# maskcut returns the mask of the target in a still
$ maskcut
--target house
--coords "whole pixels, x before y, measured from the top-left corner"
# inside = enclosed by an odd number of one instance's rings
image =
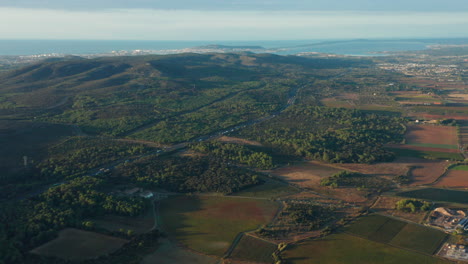
[[[148,199],[154,196],[154,194],[150,191],[145,191],[141,193],[140,192],[140,197],[142,197]]]

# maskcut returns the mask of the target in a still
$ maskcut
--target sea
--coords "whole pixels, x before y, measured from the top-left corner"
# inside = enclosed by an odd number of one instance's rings
[[[446,44],[468,44],[468,38],[460,38],[456,39],[341,39],[311,40],[249,41],[150,41],[118,40],[0,40],[0,56],[38,55],[41,54],[55,54],[76,55],[109,53],[115,51],[151,50],[156,54],[178,53],[179,51],[208,45],[243,46],[261,46],[270,53],[285,55],[289,55],[312,52],[362,56],[380,56],[389,52],[423,50],[427,48],[431,45]],[[263,52],[261,49],[253,52]]]

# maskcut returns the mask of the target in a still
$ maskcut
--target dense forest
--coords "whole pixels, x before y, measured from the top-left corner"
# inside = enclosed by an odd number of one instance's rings
[[[265,152],[259,151],[254,150],[253,147],[250,147],[243,145],[228,143],[224,143],[213,141],[203,142],[195,143],[190,145],[190,149],[198,152],[210,154],[211,155],[227,162],[229,161],[247,165],[248,166],[261,169],[270,169],[274,167],[273,157],[269,154]]]
[[[383,148],[383,144],[402,141],[405,130],[405,122],[403,118],[387,115],[380,115],[359,110],[310,106],[293,106],[279,116],[268,121],[253,126],[239,132],[239,136],[258,141],[270,146],[281,152],[293,155],[297,155],[312,159],[335,163],[369,163],[381,161],[389,161],[393,159],[394,154]]]
[[[134,163],[124,164],[118,167],[116,174],[124,179],[126,179],[145,187],[158,187],[177,192],[215,192],[227,194],[237,191],[248,186],[260,183],[259,174],[239,167],[230,166],[221,160],[211,157],[170,157],[161,159],[156,156],[153,156]]]
[[[147,205],[141,198],[118,197],[107,194],[101,190],[107,184],[102,179],[86,176],[52,188],[40,195],[30,200],[3,202],[0,216],[0,259],[8,263],[20,263],[25,252],[57,236],[57,231],[65,227],[82,227],[83,221],[88,217],[104,214],[112,214],[133,216],[142,213]]]

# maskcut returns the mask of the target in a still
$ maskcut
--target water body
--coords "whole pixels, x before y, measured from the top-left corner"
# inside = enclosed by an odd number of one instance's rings
[[[170,50],[171,51],[216,44],[218,45],[239,46],[261,46],[268,50],[275,49],[272,53],[284,55],[288,55],[306,52],[331,53],[345,55],[374,55],[381,52],[390,52],[412,50],[421,50],[426,49],[428,45],[441,44],[468,44],[468,39],[435,39],[429,40],[424,40],[305,40],[271,41],[140,41],[100,40],[0,40],[0,55],[31,55],[56,53],[61,54],[91,54],[108,53],[114,51],[151,50],[165,51]]]

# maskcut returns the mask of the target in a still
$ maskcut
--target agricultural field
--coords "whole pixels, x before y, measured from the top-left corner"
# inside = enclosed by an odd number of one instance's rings
[[[113,232],[117,232],[122,229],[125,230],[131,230],[136,234],[140,234],[145,233],[149,231],[153,228],[155,222],[151,212],[150,213],[150,209],[146,215],[134,217],[124,216],[109,215],[101,216],[91,219],[97,228],[101,228]]]
[[[273,175],[280,177],[288,181],[288,182],[296,184],[302,187],[311,187],[319,185],[321,178],[329,177],[338,172],[342,171],[341,169],[329,166],[323,164],[318,162],[311,161],[309,162],[303,162],[282,168],[277,169],[272,171]]]
[[[456,127],[450,126],[421,125],[420,125],[411,125],[407,127],[407,132],[405,136],[407,146],[408,145],[422,147],[436,148],[445,149],[458,149],[458,138],[457,134]]]
[[[436,96],[432,94],[417,93],[411,92],[400,92],[398,93],[392,93],[392,95],[395,95],[395,100],[399,102],[399,103],[403,105],[408,104],[417,104],[432,103],[441,102],[442,100]]]
[[[276,180],[267,179],[265,183],[246,188],[231,195],[234,196],[252,197],[261,198],[274,198],[282,196],[285,196],[296,193],[300,190],[287,184]]]
[[[156,251],[144,257],[141,264],[177,264],[181,263],[200,264],[215,264],[219,262],[217,258],[196,253],[190,250],[185,249],[179,246],[171,241],[167,238],[160,238],[158,242],[158,247]]]
[[[269,222],[277,212],[279,205],[272,201],[261,199],[234,198],[218,196],[178,196],[161,201],[160,210],[163,229],[185,246],[198,252],[210,255],[221,256],[224,254],[235,238],[240,232],[254,230],[260,226]]]
[[[443,152],[439,151],[440,149],[429,148],[425,147],[416,147],[404,145],[393,145],[387,149],[395,153],[397,157],[409,157],[427,159],[440,159],[456,161],[461,161],[465,158],[460,154],[458,150],[447,150]]]
[[[406,224],[402,230],[391,240],[390,244],[397,246],[414,250],[428,254],[435,254],[441,245],[446,239],[447,235],[441,231],[418,225],[412,224]]]
[[[428,184],[433,182],[444,173],[445,169],[451,164],[445,161],[435,160],[429,160],[420,158],[406,157],[398,157],[392,162],[369,164],[340,164],[340,166],[348,170],[356,171],[365,174],[369,175],[393,177],[401,175],[409,175],[412,181],[411,185],[415,185]]]
[[[466,165],[459,165],[450,169],[439,181],[434,184],[434,186],[442,187],[459,188],[468,188],[468,166]]]
[[[230,258],[239,260],[250,261],[261,263],[272,263],[273,260],[272,255],[275,251],[277,249],[277,245],[273,243],[247,235],[243,235],[241,239],[231,254]]]
[[[52,256],[68,260],[79,261],[90,259],[114,252],[129,241],[120,238],[104,235],[97,233],[70,228],[60,231],[58,238],[57,238],[31,251],[33,253],[46,256]]]
[[[450,190],[446,189],[430,188],[425,188],[423,189],[419,189],[408,191],[401,192],[397,193],[397,196],[410,198],[423,199],[428,200],[445,202],[454,203],[468,203],[468,192],[464,191]]]
[[[447,235],[441,231],[426,227],[421,226],[416,224],[412,224],[391,218],[379,215],[371,215],[357,220],[346,229],[346,232],[368,239],[378,242],[384,243],[411,250],[415,250],[422,253],[433,255],[445,239]]]
[[[383,264],[417,263],[432,264],[447,264],[451,262],[410,251],[405,250],[381,243],[376,242],[354,236],[347,234],[341,233],[339,234],[334,234],[318,240],[310,240],[289,246],[283,254],[284,258],[288,263],[295,264],[308,264],[312,263],[329,264],[374,264],[376,263]]]

